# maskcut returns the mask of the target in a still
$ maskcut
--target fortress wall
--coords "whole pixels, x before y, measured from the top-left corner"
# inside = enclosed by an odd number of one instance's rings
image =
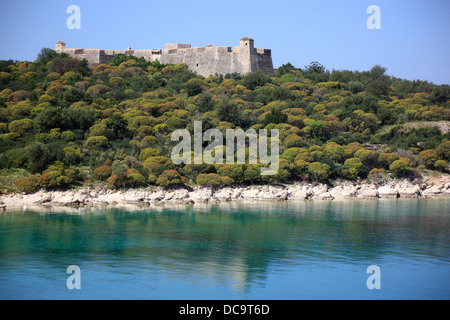
[[[166,43],[165,45],[165,49],[180,49],[191,48],[191,46],[190,44],[186,44],[170,43]]]
[[[89,61],[89,65],[102,63],[100,60],[100,49],[86,49],[85,52],[85,58]],[[104,50],[103,51],[104,53]]]
[[[76,58],[79,58],[80,55],[84,55],[84,49],[76,48],[66,48],[68,49],[63,49],[61,52],[69,54],[69,56]]]
[[[164,50],[159,60],[161,63],[168,64],[186,63],[188,65],[189,69],[208,78],[209,75],[234,73],[235,72],[240,73],[242,66],[239,53],[231,52],[231,47],[199,47],[197,48],[191,48],[183,50],[179,50],[175,53],[167,53],[171,51]]]
[[[256,69],[253,71],[261,71],[267,73],[273,73],[273,64],[272,60],[271,55],[263,54],[257,54],[256,56],[255,54],[254,60],[256,61],[255,66],[256,64]]]
[[[116,55],[121,54],[133,55],[138,58],[142,57],[149,61],[158,61],[164,64],[171,64],[186,63],[190,70],[206,77],[210,75],[221,74],[223,75],[235,73],[244,74],[259,70],[268,73],[273,73],[273,65],[270,49],[253,48],[253,39],[247,38],[242,38],[239,46],[234,48],[227,46],[219,46],[193,47],[189,44],[166,44],[165,49],[131,50],[75,49],[66,48],[63,42],[58,42],[56,48],[58,52],[66,52],[71,56],[80,59],[87,59],[90,66],[101,63],[105,63]]]
[[[139,58],[143,57],[145,60],[150,61],[154,61],[153,56],[153,50],[135,50],[134,53],[134,57],[135,55],[138,59]]]

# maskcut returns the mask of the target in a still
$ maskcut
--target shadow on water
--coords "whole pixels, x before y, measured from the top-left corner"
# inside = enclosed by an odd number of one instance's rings
[[[108,270],[132,282],[148,276],[166,280],[220,287],[224,290],[243,293],[245,297],[256,287],[264,287],[270,282],[268,277],[314,268],[323,270],[344,267],[350,269],[377,263],[389,264],[403,259],[420,263],[428,259],[448,266],[450,258],[450,240],[448,232],[450,217],[447,199],[392,199],[368,201],[350,201],[230,203],[139,207],[135,206],[94,208],[90,207],[73,208],[65,207],[31,207],[24,211],[8,211],[0,215],[0,274],[16,274],[23,264],[38,265],[44,269],[60,269],[72,264],[82,265],[97,270]]]

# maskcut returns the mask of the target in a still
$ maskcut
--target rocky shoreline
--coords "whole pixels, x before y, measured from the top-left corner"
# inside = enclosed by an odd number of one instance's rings
[[[62,191],[47,191],[41,190],[32,194],[23,194],[19,193],[0,196],[0,209],[38,205],[80,206],[91,205],[106,205],[129,204],[151,205],[174,204],[215,203],[233,201],[288,201],[358,199],[401,198],[405,197],[414,198],[426,198],[450,196],[450,174],[439,178],[431,178],[415,183],[408,180],[393,180],[382,185],[377,185],[363,181],[358,183],[347,181],[332,186],[324,184],[314,184],[302,182],[289,185],[271,185],[236,187],[227,187],[214,190],[206,187],[183,188],[172,190],[165,190],[161,188],[150,188],[119,190],[110,190],[105,187],[98,187],[94,189],[84,188]]]

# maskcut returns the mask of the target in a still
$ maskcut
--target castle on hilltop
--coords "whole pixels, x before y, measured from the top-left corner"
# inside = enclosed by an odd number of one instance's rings
[[[242,75],[250,72],[259,71],[267,73],[273,73],[273,65],[270,49],[255,48],[253,38],[245,37],[240,40],[240,45],[232,49],[232,47],[208,45],[204,47],[193,47],[189,44],[178,44],[170,43],[165,45],[165,49],[133,50],[130,48],[122,50],[88,49],[70,48],[66,48],[63,41],[56,42],[56,53],[66,53],[73,57],[80,59],[86,59],[90,66],[105,63],[116,55],[121,54],[132,55],[138,58],[143,57],[148,61],[158,61],[163,64],[171,64],[186,63],[190,70],[206,77],[217,74],[222,75],[237,73]]]

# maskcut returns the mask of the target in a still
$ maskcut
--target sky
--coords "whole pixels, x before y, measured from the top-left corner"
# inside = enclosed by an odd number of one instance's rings
[[[425,80],[438,84],[450,84],[450,0],[444,0],[271,0],[220,0],[172,0],[164,1],[111,0],[107,1],[93,0],[43,0],[39,1],[23,0],[0,0],[0,60],[34,61],[42,48],[55,48],[56,41],[63,40],[68,48],[132,49],[163,49],[166,43],[188,43],[195,47],[209,44],[221,46],[238,46],[240,38],[247,36],[254,39],[256,47],[272,49],[272,57],[275,68],[289,62],[300,69],[316,60],[330,70],[368,70],[378,64],[386,68],[389,75],[410,80]],[[66,23],[72,14],[66,11],[71,4],[80,7],[80,29],[69,29]],[[369,29],[366,22],[373,15],[366,10],[371,4],[380,7],[380,29]]]

